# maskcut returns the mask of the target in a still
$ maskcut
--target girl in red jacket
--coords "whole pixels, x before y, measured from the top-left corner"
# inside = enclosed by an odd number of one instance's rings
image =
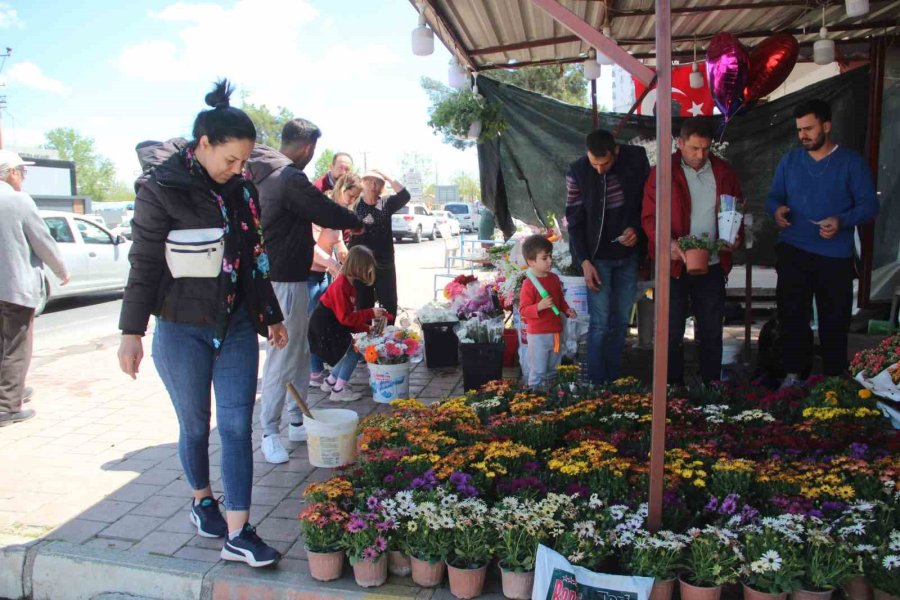
[[[340,274],[321,297],[310,318],[308,336],[311,351],[333,367],[331,373],[320,386],[322,390],[330,393],[330,400],[346,402],[361,399],[361,393],[354,391],[348,382],[361,356],[353,347],[352,333],[369,331],[369,322],[375,317],[385,316],[393,318],[385,309],[377,307],[359,310],[355,310],[356,296],[354,283],[359,282],[370,287],[375,279],[375,262],[372,252],[364,246],[355,246],[349,251]]]

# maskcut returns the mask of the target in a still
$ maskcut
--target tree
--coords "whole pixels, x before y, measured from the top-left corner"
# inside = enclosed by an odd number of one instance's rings
[[[409,171],[415,171],[421,176],[421,180],[423,184],[434,180],[434,173],[432,157],[417,151],[409,151],[402,154],[400,158],[401,173],[396,176],[403,178]]]
[[[539,93],[578,106],[588,106],[587,94],[588,82],[578,65],[569,64],[557,66],[533,67],[505,70],[497,70],[491,73],[490,77],[501,82],[510,84]]]
[[[332,149],[326,148],[315,162],[315,170],[314,179],[317,179],[327,172],[332,164],[335,153]]]
[[[57,128],[49,131],[45,134],[46,142],[43,147],[56,150],[61,160],[73,161],[76,166],[77,193],[83,195],[90,196],[93,200],[100,201],[108,200],[111,192],[117,184],[115,167],[113,161],[95,152],[95,142],[92,138],[84,137],[72,128]]]
[[[247,101],[247,96],[245,92],[241,97],[242,104],[241,108],[252,120],[257,130],[257,142],[274,148],[280,148],[281,133],[285,124],[294,118],[294,114],[285,107],[277,107],[277,113],[273,113],[265,104],[255,105]]]
[[[472,202],[481,199],[480,183],[473,177],[469,174],[461,171],[453,175],[451,182],[457,186],[460,197],[464,200]]]
[[[133,184],[120,180],[115,183],[106,200],[113,201],[133,201],[135,197],[135,192]]]

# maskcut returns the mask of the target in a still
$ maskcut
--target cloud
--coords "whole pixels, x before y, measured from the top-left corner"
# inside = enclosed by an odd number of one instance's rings
[[[43,74],[39,66],[33,63],[28,61],[24,61],[13,64],[8,70],[8,81],[13,85],[17,84],[27,88],[59,94],[67,93],[68,87],[60,81],[49,77]]]
[[[16,9],[6,3],[0,2],[0,29],[19,28],[23,28],[24,24],[18,16]]]

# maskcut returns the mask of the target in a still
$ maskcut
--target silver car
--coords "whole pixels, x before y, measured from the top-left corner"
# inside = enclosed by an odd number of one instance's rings
[[[96,292],[121,290],[126,286],[130,265],[128,258],[131,243],[121,235],[115,235],[108,229],[79,214],[45,210],[40,210],[40,214],[57,244],[70,275],[70,282],[65,286],[60,286],[59,281],[50,269],[43,269],[43,292],[41,302],[35,313],[40,314],[50,300]]]

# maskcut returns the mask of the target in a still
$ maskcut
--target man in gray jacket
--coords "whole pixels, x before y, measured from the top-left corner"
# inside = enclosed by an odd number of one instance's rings
[[[43,282],[40,269],[42,262],[48,264],[63,286],[68,282],[69,276],[58,249],[39,213],[32,197],[21,191],[26,172],[26,166],[35,164],[23,161],[15,152],[0,150],[0,218],[0,286],[0,427],[29,419],[36,414],[33,409],[23,409],[26,376],[31,358],[34,313],[40,299]]]

